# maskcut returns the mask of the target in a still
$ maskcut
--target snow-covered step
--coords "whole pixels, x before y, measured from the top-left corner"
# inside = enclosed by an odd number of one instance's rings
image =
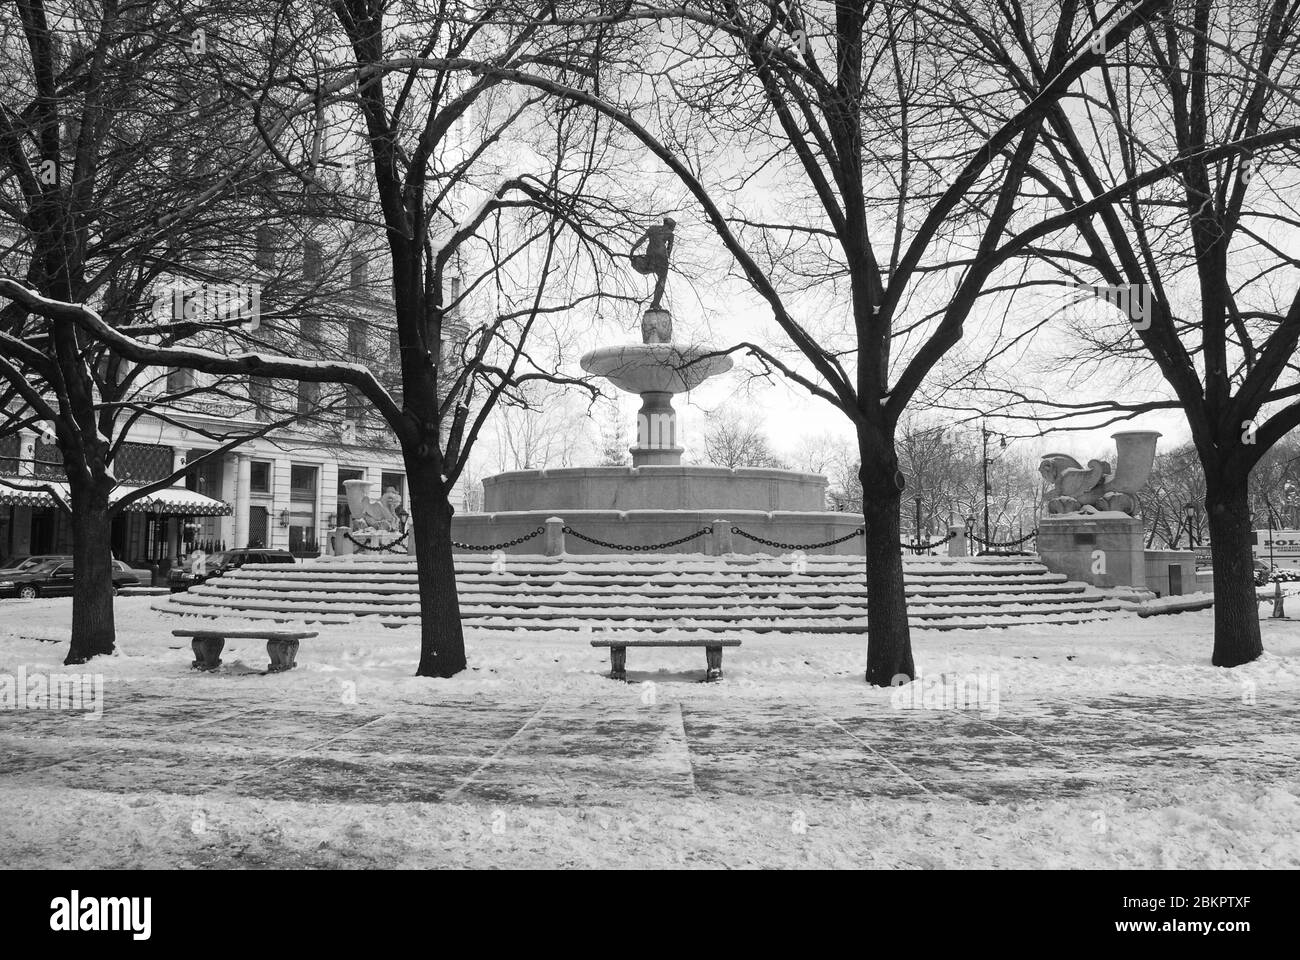
[[[655,591],[583,592],[530,591],[522,594],[517,590],[481,592],[479,588],[465,588],[460,593],[461,609],[526,606],[573,607],[616,605],[661,609],[692,609],[726,607],[741,603],[757,607],[790,608],[831,608],[845,606],[865,609],[867,596],[865,589],[841,596],[833,593],[784,590],[738,593],[735,589],[717,593]],[[330,606],[364,604],[369,606],[418,604],[418,593],[408,588],[385,589],[375,585],[368,590],[306,589],[302,584],[286,584],[280,589],[261,581],[253,586],[229,583],[194,586],[186,595],[192,604],[198,598],[295,601]],[[1016,601],[1024,603],[1067,603],[1082,595],[1084,586],[1076,584],[1062,588],[1052,584],[1042,590],[1022,587],[1013,592],[907,592],[914,604],[962,606]]]
[[[504,564],[492,558],[456,558],[462,618],[468,628],[498,630],[614,629],[683,630],[695,636],[709,632],[802,632],[859,634],[866,629],[867,591],[861,558],[809,558],[798,566],[772,557],[638,556],[624,557],[508,557]],[[154,603],[157,610],[182,615],[345,624],[356,617],[375,617],[394,625],[419,622],[418,586],[413,560],[402,556],[348,561],[332,558],[291,565],[250,565]],[[1021,623],[1079,622],[1109,616],[1116,606],[1026,557],[904,560],[905,585],[912,622],[920,627],[967,627]]]

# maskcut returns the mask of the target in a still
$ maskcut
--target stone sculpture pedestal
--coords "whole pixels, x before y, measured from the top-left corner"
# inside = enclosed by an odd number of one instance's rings
[[[376,530],[356,531],[341,526],[336,528],[331,536],[331,540],[334,554],[340,556],[356,554],[373,556],[393,552],[406,552],[413,553],[413,537],[409,536],[403,542],[403,549],[396,551],[383,550],[395,541],[401,540],[404,535],[396,532]]]
[[[1037,536],[1037,548],[1042,563],[1052,572],[1063,574],[1070,580],[1081,581],[1100,587],[1128,586],[1145,589],[1146,584],[1142,521],[1117,511],[1091,514],[1077,513],[1052,515],[1041,518]]]

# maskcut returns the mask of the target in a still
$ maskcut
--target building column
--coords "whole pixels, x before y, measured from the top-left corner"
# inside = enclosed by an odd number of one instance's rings
[[[166,519],[167,551],[167,556],[173,567],[182,562],[181,553],[181,528],[183,521],[179,518],[173,516]]]
[[[221,483],[221,490],[218,499],[233,503],[236,499],[238,476],[238,457],[228,453],[222,456]],[[234,545],[235,528],[236,521],[235,514],[219,517],[219,530],[218,539],[223,542],[229,547]]]
[[[292,459],[287,457],[278,457],[274,463],[274,474],[272,488],[274,493],[272,507],[268,527],[268,548],[288,549],[288,529],[280,525],[280,514],[291,506],[290,482]]]
[[[181,470],[188,464],[188,449],[173,448],[173,472]],[[179,477],[172,486],[184,487],[185,483],[183,477]]]
[[[247,546],[249,535],[249,514],[251,495],[251,459],[246,455],[240,454],[235,457],[235,485],[233,527],[233,535],[229,546],[236,548]]]
[[[337,514],[338,460],[326,460],[319,466],[317,478],[317,501],[316,524],[318,546],[322,554],[328,553],[329,538],[333,529],[329,521],[329,516]]]

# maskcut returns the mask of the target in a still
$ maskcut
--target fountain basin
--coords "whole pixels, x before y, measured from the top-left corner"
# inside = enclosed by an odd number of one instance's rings
[[[580,365],[586,371],[609,380],[619,389],[636,394],[651,392],[674,394],[688,392],[709,378],[730,370],[735,363],[729,355],[705,356],[713,351],[712,346],[654,343],[602,347],[589,352],[581,358]]]
[[[827,480],[821,475],[787,470],[760,468],[724,468],[688,465],[667,465],[663,466],[567,468],[508,472],[483,479],[485,513],[540,510],[699,510],[824,511]]]

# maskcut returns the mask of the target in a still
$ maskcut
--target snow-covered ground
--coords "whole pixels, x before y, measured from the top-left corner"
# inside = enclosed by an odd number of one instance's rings
[[[919,683],[893,691],[864,686],[865,642],[815,636],[742,635],[743,647],[725,652],[723,681],[704,685],[702,650],[629,649],[627,685],[609,681],[606,651],[591,648],[592,633],[569,629],[467,638],[471,669],[451,680],[415,679],[419,631],[370,623],[318,627],[321,636],[303,642],[295,672],[267,676],[264,643],[229,640],[217,675],[192,673],[190,646],[169,631],[213,622],[163,616],[143,596],[118,598],[118,653],[86,667],[103,678],[102,716],[0,704],[0,859],[3,866],[651,866],[655,865],[1293,867],[1300,863],[1300,622],[1264,620],[1266,656],[1234,671],[1210,667],[1212,611],[1140,619],[1128,613],[1100,623],[950,632],[914,631]],[[70,600],[0,601],[0,678],[64,673]]]

